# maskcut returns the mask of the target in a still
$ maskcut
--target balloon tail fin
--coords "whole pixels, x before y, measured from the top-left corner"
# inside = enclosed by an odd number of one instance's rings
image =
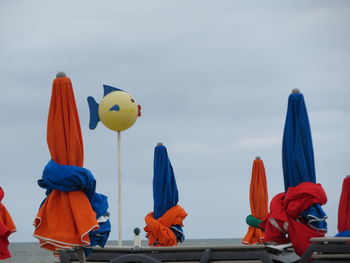
[[[87,99],[90,111],[90,118],[89,127],[91,130],[95,129],[97,125],[100,120],[98,113],[98,109],[99,105],[95,100],[93,97],[89,96]]]

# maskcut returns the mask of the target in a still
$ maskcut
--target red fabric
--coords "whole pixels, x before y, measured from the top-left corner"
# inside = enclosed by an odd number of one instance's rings
[[[78,246],[87,245],[91,242],[87,233],[98,228],[98,224],[96,216],[86,195],[82,191],[66,192],[53,190],[40,208],[34,222],[35,230],[33,235],[39,239],[41,247],[54,251],[61,248],[68,248]],[[52,159],[56,162],[62,165],[66,165],[83,166],[84,156],[83,143],[79,118],[77,109],[71,80],[67,77],[63,78],[56,78],[53,83],[48,119],[47,130],[47,142]]]
[[[267,242],[271,241],[283,244],[289,243],[291,241],[286,237],[288,222],[288,216],[283,206],[283,200],[285,196],[285,193],[280,193],[275,196],[272,200],[270,204],[270,212],[267,216],[265,220],[259,226],[265,229],[265,234],[264,241]],[[277,229],[276,223],[279,227]]]
[[[8,228],[4,223],[0,222],[0,259],[6,259],[11,257],[11,254],[8,248],[9,243],[8,238],[11,232]]]
[[[151,245],[157,244],[157,246],[173,246],[177,245],[177,238],[173,232],[170,228],[171,225],[178,225],[183,226],[183,221],[187,215],[186,211],[180,206],[176,205],[170,209],[161,217],[156,220],[153,216],[153,212],[149,213],[145,218],[146,226],[144,229],[149,240],[148,242],[150,246]]]
[[[253,165],[250,186],[250,202],[251,214],[256,218],[263,220],[268,213],[268,193],[266,179],[266,175],[264,165],[262,160],[254,160]],[[264,231],[255,227],[249,226],[248,230],[245,236],[242,241],[242,243],[247,244],[251,244],[262,243],[264,236]]]
[[[299,221],[299,215],[310,206],[314,204],[319,204],[324,205],[327,201],[327,197],[321,185],[308,182],[304,182],[295,187],[290,187],[286,193],[280,193],[273,198],[270,204],[270,212],[260,226],[265,229],[265,242],[292,243],[295,251],[300,256],[303,254],[310,244],[310,238],[315,237],[323,237],[325,233],[311,228],[306,224]]]
[[[11,216],[6,208],[1,202],[4,196],[4,193],[2,188],[0,186],[0,259],[4,259],[12,257],[8,248],[9,243],[8,238],[10,234],[16,231],[16,227],[13,221]]]
[[[350,230],[350,177],[346,177],[343,181],[342,187],[342,191],[340,197],[338,211],[338,232],[341,232]]]
[[[283,201],[283,205],[287,211],[289,215],[296,219],[298,218],[301,213],[314,204],[319,204],[323,205],[327,203],[327,197],[325,192],[321,185],[313,183],[308,182],[304,182],[295,187],[290,187],[286,193],[286,195]]]

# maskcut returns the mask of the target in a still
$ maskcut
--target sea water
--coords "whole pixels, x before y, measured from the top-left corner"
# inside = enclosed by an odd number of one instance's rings
[[[48,263],[59,262],[59,259],[55,258],[50,251],[43,249],[39,247],[39,243],[11,243],[9,247],[12,255],[10,259],[0,261],[2,263],[36,263]],[[221,246],[236,245],[240,245],[242,239],[238,238],[233,238],[231,239],[194,239],[184,240],[186,241],[179,246]],[[130,246],[134,243],[131,241],[123,241],[123,245]],[[110,241],[107,245],[112,246],[116,246],[118,242],[114,241]],[[142,240],[142,246],[147,246],[146,240]]]

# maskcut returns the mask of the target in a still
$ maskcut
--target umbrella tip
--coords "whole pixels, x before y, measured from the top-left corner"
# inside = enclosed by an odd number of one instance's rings
[[[261,157],[260,156],[256,156],[255,160],[261,160]]]
[[[292,90],[292,94],[300,94],[300,90],[296,88]]]
[[[162,142],[158,142],[157,145],[158,146],[163,146],[163,143]]]
[[[61,71],[56,74],[56,78],[65,78],[66,76],[66,74],[62,71]]]

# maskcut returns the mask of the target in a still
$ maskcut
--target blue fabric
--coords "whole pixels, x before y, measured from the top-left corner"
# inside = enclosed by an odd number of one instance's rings
[[[74,191],[83,191],[87,196],[90,200],[95,193],[96,186],[96,182],[91,172],[88,170],[79,166],[61,165],[52,160],[51,159],[45,167],[42,175],[42,179],[38,180],[38,185],[46,190],[46,196],[54,189],[67,192]]]
[[[46,190],[46,195],[49,195],[53,189],[66,192],[75,191],[83,191],[89,200],[92,207],[96,214],[96,220],[103,216],[109,215],[108,208],[108,200],[107,196],[95,192],[96,186],[96,181],[90,170],[77,166],[61,165],[52,160],[51,159],[45,167],[42,175],[42,179],[38,180],[38,185]],[[105,222],[99,223],[100,229],[89,232],[90,244],[92,246],[98,245],[102,247],[106,244],[111,228],[109,219]],[[84,251],[88,253],[89,249]]]
[[[348,231],[339,232],[339,233],[334,236],[338,237],[350,237],[350,230],[346,230]]]
[[[327,217],[326,213],[323,210],[320,204],[316,204],[303,211],[303,212],[301,216],[306,220],[311,227],[317,230],[326,231],[327,231],[327,222],[325,221]]]
[[[111,225],[109,220],[108,220],[105,222],[99,223],[100,228],[98,230],[92,231],[89,234],[90,242],[90,246],[96,246],[105,247],[105,246],[111,230]],[[92,251],[92,248],[84,248],[84,252],[87,257]]]
[[[169,159],[166,147],[162,145],[155,147],[154,156],[154,169],[153,184],[154,214],[154,218],[157,219],[166,213],[169,209],[178,204],[179,196],[174,173],[173,168]],[[175,234],[180,242],[184,241],[184,236],[183,231],[181,226],[176,225],[171,228]]]
[[[285,190],[286,192],[289,187],[294,187],[303,182],[309,182],[316,183],[313,147],[310,126],[306,107],[303,95],[301,94],[290,94],[288,101],[288,107],[283,136],[282,153],[282,160]]]
[[[175,235],[179,243],[180,242],[184,242],[185,238],[182,227],[179,225],[173,225],[172,224],[171,229]]]
[[[174,174],[172,165],[168,157],[167,150],[165,146],[156,146],[154,154],[154,167],[153,188],[154,210],[154,218],[157,219],[167,212],[166,211],[177,204],[179,199],[178,196],[178,191]]]
[[[282,161],[284,181],[285,191],[287,191],[289,187],[294,187],[303,182],[309,182],[316,183],[316,177],[314,161],[313,143],[312,142],[311,130],[304,98],[302,94],[298,93],[289,95],[288,106],[284,130],[282,146]],[[311,227],[327,230],[327,224],[325,220],[327,217],[320,205],[310,207],[309,209],[303,212],[301,216],[306,220]]]

